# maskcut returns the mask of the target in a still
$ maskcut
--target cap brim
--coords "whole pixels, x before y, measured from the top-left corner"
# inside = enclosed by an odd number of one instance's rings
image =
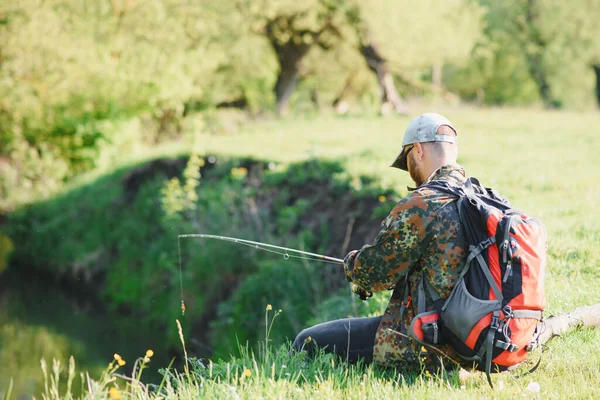
[[[404,146],[400,152],[396,157],[390,167],[393,167],[401,169],[405,171],[408,171],[407,166],[407,152],[404,151],[408,148],[408,146]]]

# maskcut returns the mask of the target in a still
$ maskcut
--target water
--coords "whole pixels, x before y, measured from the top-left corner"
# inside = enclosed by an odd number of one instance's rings
[[[43,389],[43,377],[39,362],[43,357],[51,368],[53,359],[59,360],[64,368],[60,378],[66,382],[69,356],[74,355],[77,367],[77,377],[80,371],[89,371],[91,378],[98,378],[117,352],[128,362],[121,372],[129,374],[136,358],[144,355],[147,349],[155,351],[149,368],[144,371],[142,381],[157,383],[161,379],[157,369],[166,367],[174,354],[167,354],[162,336],[156,334],[157,330],[143,324],[136,318],[128,318],[106,310],[98,300],[85,293],[72,293],[57,283],[45,278],[37,277],[30,272],[20,272],[13,269],[4,272],[0,277],[0,399],[6,394],[11,377],[13,381],[12,398],[31,398],[34,394],[37,398]],[[81,381],[78,377],[74,384],[76,394],[82,391]]]

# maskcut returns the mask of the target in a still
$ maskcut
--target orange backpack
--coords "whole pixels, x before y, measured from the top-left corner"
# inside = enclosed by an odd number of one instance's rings
[[[547,238],[545,228],[540,221],[512,208],[508,202],[491,189],[482,187],[475,178],[469,178],[464,186],[453,186],[446,182],[433,182],[428,187],[456,197],[458,210],[469,244],[469,252],[466,263],[450,296],[445,300],[441,300],[427,279],[421,278],[418,296],[424,299],[426,291],[434,301],[436,310],[428,312],[421,310],[411,323],[410,332],[415,339],[423,343],[449,343],[464,360],[473,362],[475,367],[486,372],[489,384],[492,385],[490,372],[512,369],[527,358],[529,352],[537,347],[543,319],[542,312],[546,304],[544,289],[544,280],[546,264]]]

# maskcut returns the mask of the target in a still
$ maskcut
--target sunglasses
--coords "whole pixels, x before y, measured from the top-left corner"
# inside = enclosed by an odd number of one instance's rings
[[[414,143],[410,144],[405,147],[405,151],[403,151],[403,157],[406,158],[411,150],[414,148]]]

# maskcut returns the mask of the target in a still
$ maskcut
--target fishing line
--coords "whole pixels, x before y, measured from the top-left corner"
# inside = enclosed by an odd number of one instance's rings
[[[343,264],[344,260],[342,259],[317,254],[295,249],[242,239],[224,236],[220,236],[204,234],[183,234],[178,236],[178,247],[179,261],[180,279],[181,301],[181,307],[182,315],[185,315],[186,307],[184,302],[183,293],[182,262],[180,238],[204,238],[221,240],[243,245],[253,248],[257,250],[261,250],[282,256],[284,260],[289,260],[290,258],[303,259],[310,261],[316,261],[328,263]]]
[[[181,306],[182,316],[185,315],[185,311],[186,309],[183,297],[183,293],[182,272],[182,267],[181,252],[180,237],[178,237],[178,247],[179,259],[180,279],[181,300]]]
[[[280,252],[266,248],[263,248],[259,246],[241,242],[237,243],[243,245],[259,250],[261,250],[282,256],[286,260],[292,258],[309,260],[310,261],[314,261],[328,263],[337,263],[337,262],[314,257],[290,255],[291,254]]]

